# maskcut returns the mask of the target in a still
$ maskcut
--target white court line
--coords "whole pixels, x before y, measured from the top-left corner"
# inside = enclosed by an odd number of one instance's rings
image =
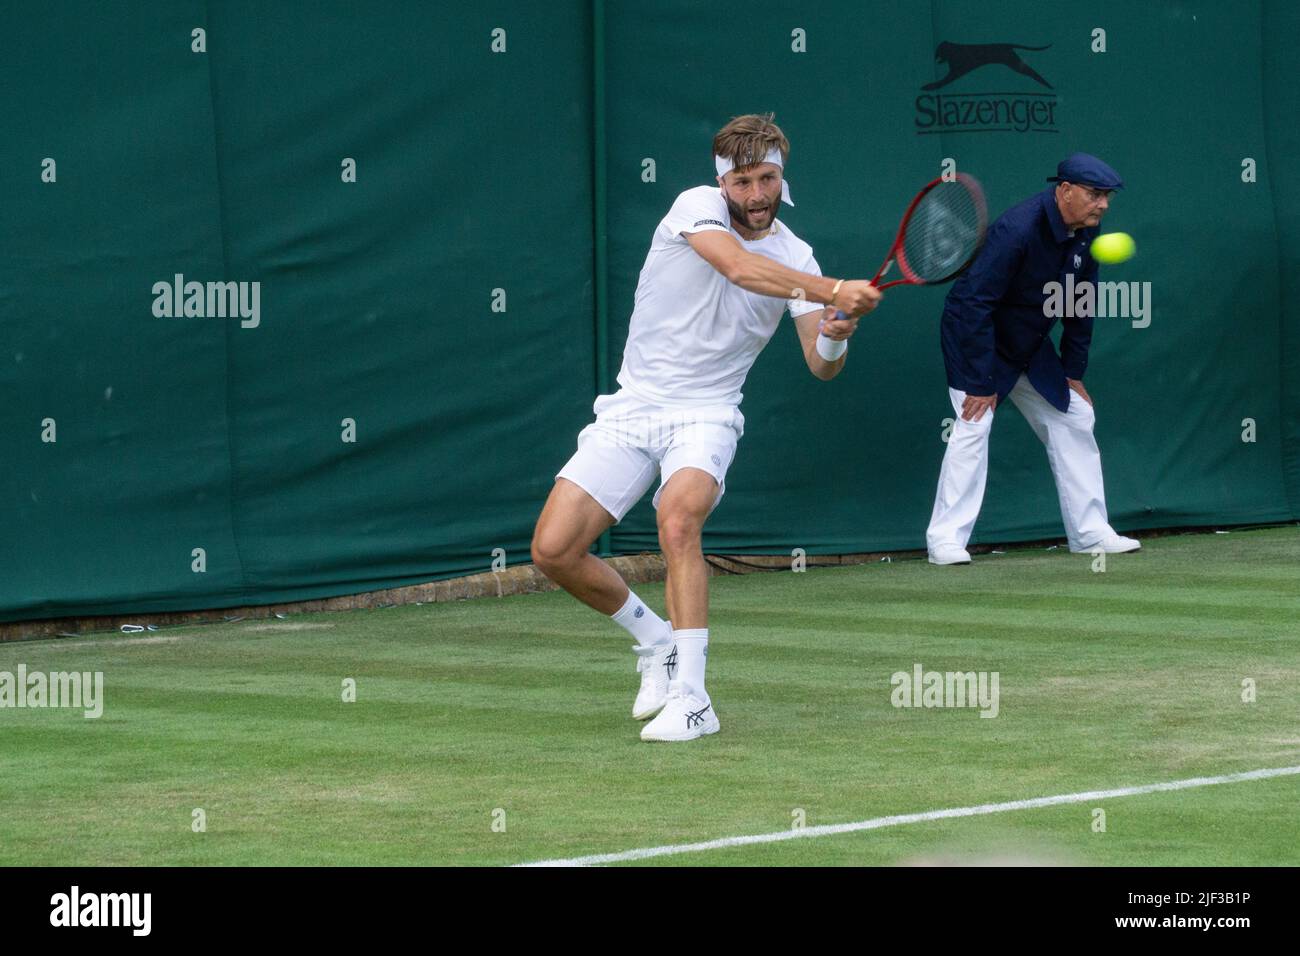
[[[1016,801],[882,817],[851,823],[816,826],[755,835],[730,837],[697,843],[670,845],[564,859],[555,859],[515,865],[520,866],[582,866],[621,862],[740,846],[820,837],[951,818],[967,817],[1163,792],[1300,774],[1300,766],[1256,770],[1212,777],[1203,777],[1107,790],[1050,796]]]

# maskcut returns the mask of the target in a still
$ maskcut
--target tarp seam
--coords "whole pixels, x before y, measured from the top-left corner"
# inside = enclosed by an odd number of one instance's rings
[[[239,500],[236,490],[236,460],[233,448],[233,432],[231,408],[232,358],[231,337],[240,326],[236,323],[225,323],[226,362],[225,387],[225,428],[228,469],[230,535],[234,549],[239,578],[238,592],[242,597],[249,593],[240,545],[236,509]],[[210,112],[212,119],[212,136],[217,199],[218,228],[221,238],[222,281],[230,281],[227,228],[224,210],[226,192],[223,185],[219,143],[219,131],[212,61],[215,48],[209,45],[206,53],[209,83]],[[210,3],[205,0],[205,19],[209,42],[211,37]]]

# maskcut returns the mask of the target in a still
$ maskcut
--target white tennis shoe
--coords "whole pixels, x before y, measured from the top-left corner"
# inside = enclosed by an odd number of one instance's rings
[[[965,549],[955,544],[942,544],[930,549],[928,555],[929,563],[938,565],[971,564],[971,556]]]
[[[647,741],[674,742],[691,740],[705,735],[717,733],[720,729],[720,723],[709,698],[700,696],[674,679],[669,684],[666,703],[659,715],[641,730],[641,739]]]
[[[633,650],[638,655],[637,670],[641,675],[641,683],[632,711],[634,719],[643,720],[650,718],[664,707],[668,698],[669,683],[676,674],[678,661],[676,643],[671,641],[661,644],[643,646],[633,644]]]
[[[1112,534],[1093,545],[1086,548],[1074,550],[1074,553],[1089,553],[1099,550],[1105,553],[1126,553],[1141,550],[1141,544],[1139,540],[1116,534]]]

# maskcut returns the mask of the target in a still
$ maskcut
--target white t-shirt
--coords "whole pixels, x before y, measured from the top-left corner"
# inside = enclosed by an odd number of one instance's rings
[[[740,404],[741,389],[750,368],[775,331],[787,307],[794,316],[824,308],[821,304],[798,299],[787,300],[755,294],[731,283],[692,248],[682,232],[727,231],[741,241],[743,247],[801,272],[822,275],[811,248],[777,219],[767,237],[747,242],[730,226],[730,215],[720,186],[700,186],[682,192],[656,229],[640,275],[618,384],[644,401],[662,405]]]

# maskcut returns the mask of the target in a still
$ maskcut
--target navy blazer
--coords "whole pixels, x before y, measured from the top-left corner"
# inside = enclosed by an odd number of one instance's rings
[[[1073,284],[1097,280],[1098,266],[1088,250],[1099,227],[1080,228],[1069,236],[1055,202],[1055,185],[1007,210],[990,226],[985,245],[970,268],[955,283],[946,298],[941,323],[941,340],[949,386],[975,396],[997,395],[1002,401],[1023,372],[1042,396],[1062,412],[1069,409],[1070,394],[1066,379],[1082,379],[1086,368],[1094,318],[1090,317],[1063,318],[1059,356],[1049,334],[1058,319],[1044,315],[1045,283],[1056,281],[1065,286],[1068,275],[1073,274]]]

